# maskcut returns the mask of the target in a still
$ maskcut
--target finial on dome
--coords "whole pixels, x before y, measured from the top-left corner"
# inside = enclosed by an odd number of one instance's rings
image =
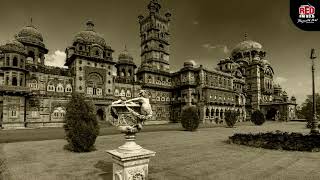
[[[245,32],[244,37],[244,41],[247,41],[248,39],[248,34],[249,33]]]
[[[90,31],[94,31],[94,24],[92,20],[88,20],[86,24],[87,28],[86,30]]]

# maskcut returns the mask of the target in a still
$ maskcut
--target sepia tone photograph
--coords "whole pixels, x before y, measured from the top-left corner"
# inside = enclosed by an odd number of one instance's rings
[[[318,121],[320,117],[319,72],[320,32],[313,28],[320,25],[320,5],[314,0],[299,1],[295,0],[231,0],[227,1],[207,0],[53,0],[0,0],[0,180],[316,180],[320,179],[320,137]]]

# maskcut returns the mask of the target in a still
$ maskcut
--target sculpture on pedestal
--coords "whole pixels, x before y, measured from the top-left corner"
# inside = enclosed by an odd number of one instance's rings
[[[145,90],[141,90],[139,93],[139,97],[129,100],[123,97],[119,100],[112,103],[111,108],[111,115],[117,120],[116,123],[112,123],[123,133],[125,133],[125,137],[126,141],[124,145],[121,146],[116,149],[107,151],[112,157],[113,161],[113,180],[128,180],[143,179],[147,179],[148,175],[148,164],[151,157],[155,156],[155,152],[145,149],[135,143],[135,134],[139,132],[142,128],[142,124],[146,121],[152,118],[152,111],[150,103]]]
[[[139,97],[133,99],[127,100],[123,97],[120,99],[112,103],[111,108],[111,115],[117,120],[115,124],[121,132],[126,134],[126,143],[122,146],[118,149],[128,152],[133,151],[141,149],[141,147],[135,143],[135,134],[141,131],[143,123],[148,120],[152,118],[152,114],[153,114],[151,106],[145,90],[140,90]]]

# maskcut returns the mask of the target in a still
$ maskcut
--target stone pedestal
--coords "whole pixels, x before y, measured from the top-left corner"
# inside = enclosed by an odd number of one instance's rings
[[[107,151],[107,153],[111,155],[113,160],[113,180],[147,180],[148,178],[148,165],[150,158],[151,157],[155,156],[155,152],[148,150],[144,149],[140,146],[135,143],[135,133],[128,133],[125,135],[126,143],[118,148],[118,149]]]
[[[147,180],[148,178],[148,165],[150,157],[155,156],[155,152],[149,150],[143,149],[139,149],[141,150],[134,152],[136,153],[126,153],[120,152],[116,149],[117,150],[106,151],[112,156],[113,162],[113,180]]]

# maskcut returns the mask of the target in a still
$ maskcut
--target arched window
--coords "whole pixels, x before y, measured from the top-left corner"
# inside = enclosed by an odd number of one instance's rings
[[[34,62],[35,56],[34,52],[33,51],[29,51],[28,53],[28,57],[27,57],[30,61]]]
[[[7,57],[6,60],[6,65],[9,66],[10,66],[10,57]]]
[[[23,74],[20,74],[20,86],[24,86],[23,81],[24,83],[24,78]]]
[[[92,73],[88,75],[90,76],[89,77],[87,81],[87,93],[90,94],[97,95],[97,90],[98,88],[101,89],[101,94],[102,92],[102,88],[104,83],[103,82],[103,78],[97,73]],[[98,90],[99,92],[100,94],[100,90]]]
[[[122,89],[120,95],[120,96],[125,97],[126,95],[125,91],[126,90]]]
[[[127,90],[126,95],[126,97],[131,97],[131,91],[129,90]]]
[[[163,49],[165,47],[161,44],[159,44],[159,48]]]
[[[131,77],[132,76],[132,72],[130,68],[128,71],[128,77]]]
[[[152,77],[150,76],[148,76],[148,83],[152,83]]]
[[[206,110],[206,114],[205,112],[206,116],[209,116],[209,112],[210,114],[208,107]]]
[[[125,69],[122,69],[121,72],[120,76],[121,74],[121,77],[123,77],[125,76]]]
[[[120,94],[119,95],[119,90],[117,89],[115,89],[115,93],[114,94],[115,96],[119,96]]]
[[[61,119],[59,120],[63,119],[66,113],[67,112],[63,109],[65,108],[60,107],[58,107],[54,109],[52,115],[52,119]]]
[[[20,67],[23,68],[24,64],[24,59],[21,59],[20,62]]]
[[[9,77],[6,77],[6,81],[5,85],[9,85]]]
[[[103,92],[101,88],[97,88],[96,91],[96,95],[101,96],[102,96],[103,93],[101,92]]]
[[[66,87],[65,92],[72,92],[72,86],[69,84],[67,84]]]
[[[59,83],[56,88],[56,91],[59,92],[64,92],[64,88],[62,84],[60,83]]]
[[[13,66],[17,67],[18,65],[18,59],[19,58],[15,57],[13,59]]]
[[[47,91],[52,92],[56,91],[55,90],[55,87],[53,83],[54,82],[49,82],[47,86]]]
[[[17,83],[17,77],[13,76],[15,77],[12,77],[12,86],[17,86],[18,81]]]

